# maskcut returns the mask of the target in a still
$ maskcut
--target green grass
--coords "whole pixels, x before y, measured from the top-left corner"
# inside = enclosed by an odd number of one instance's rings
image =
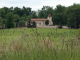
[[[16,29],[1,29],[0,32],[0,60],[79,60],[80,58],[80,41],[76,36],[76,32],[79,30],[75,29],[57,29],[41,28],[31,28],[33,29],[29,28],[20,28]]]

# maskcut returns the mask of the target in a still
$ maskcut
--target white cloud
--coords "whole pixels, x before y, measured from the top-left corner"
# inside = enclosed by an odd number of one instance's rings
[[[72,4],[74,3],[80,3],[79,0],[1,0],[0,3],[0,8],[5,7],[3,6],[8,7],[12,7],[10,6],[17,7],[15,6],[22,8],[23,6],[27,7],[31,7],[33,9],[31,10],[36,10],[40,9],[44,6],[53,6],[53,8],[57,7],[55,6],[59,4],[66,6],[74,5]]]

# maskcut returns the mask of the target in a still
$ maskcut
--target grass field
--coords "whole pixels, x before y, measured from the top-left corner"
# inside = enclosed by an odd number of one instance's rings
[[[0,32],[0,60],[80,60],[80,41],[77,37],[76,35],[78,30],[76,29],[57,29],[41,28],[31,28],[33,29],[29,28],[16,28],[14,29],[1,29]]]

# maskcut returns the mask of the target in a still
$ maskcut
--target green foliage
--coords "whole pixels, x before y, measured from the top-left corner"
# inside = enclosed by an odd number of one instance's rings
[[[66,10],[67,22],[68,26],[75,28],[79,28],[79,27],[80,23],[79,25],[80,21],[80,17],[78,16],[80,16],[79,11],[80,13],[80,5],[79,4],[75,4],[73,5],[68,7]]]
[[[6,17],[7,21],[6,22],[6,28],[13,28],[15,25],[13,18],[13,13],[11,12],[7,14]]]
[[[32,28],[36,27],[36,23],[33,21],[31,21],[30,18],[27,22],[27,26],[28,28]]]
[[[5,18],[5,10],[4,9],[0,9],[0,16],[1,18]]]
[[[33,20],[32,25],[32,27],[36,27],[36,24]]]
[[[21,18],[21,22],[22,20],[27,21],[28,19],[28,17],[25,13]]]
[[[32,11],[30,7],[27,7],[23,6],[23,8],[16,7],[15,6],[13,10],[13,7],[7,8],[9,7],[6,7],[0,8],[0,16],[2,20],[2,25],[6,25],[7,23],[6,22],[8,21],[6,17],[7,14],[11,12],[12,12],[14,18],[11,19],[13,19],[16,26],[17,27],[19,22],[21,21],[25,21],[25,23],[28,19],[29,21],[29,18],[47,18],[47,17],[50,13],[52,17],[52,21],[54,22],[54,25],[59,25],[60,21],[62,25],[66,25],[70,27],[77,28],[79,28],[80,26],[80,4],[75,4],[74,2],[74,4],[68,7],[63,6],[61,5],[57,5],[55,9],[52,8],[54,7],[48,6],[44,6],[40,9],[42,10],[34,11]]]
[[[45,23],[46,27],[49,23],[49,20],[46,20]]]
[[[53,7],[47,6],[43,6],[41,10],[38,10],[38,18],[47,18],[49,14],[53,15]]]
[[[37,18],[37,15],[35,11],[33,11],[31,16],[33,17],[31,18]]]
[[[20,17],[16,14],[14,14],[13,17],[15,24],[16,22],[16,28],[18,25],[19,20],[20,22]]]
[[[64,13],[65,11],[65,7],[60,5],[57,5],[54,11],[53,18],[53,20],[54,24],[59,25],[60,22],[62,24],[65,25],[67,24],[66,21],[65,15],[66,16]]]
[[[18,27],[25,27],[25,21],[19,21],[18,23]]]
[[[30,18],[27,22],[27,27],[29,27],[27,28],[32,27],[31,24],[31,20]]]

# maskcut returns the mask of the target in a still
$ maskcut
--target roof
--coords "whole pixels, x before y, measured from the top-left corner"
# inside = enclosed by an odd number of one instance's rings
[[[31,19],[31,21],[44,21],[49,19]]]
[[[48,17],[52,17],[49,13]]]

